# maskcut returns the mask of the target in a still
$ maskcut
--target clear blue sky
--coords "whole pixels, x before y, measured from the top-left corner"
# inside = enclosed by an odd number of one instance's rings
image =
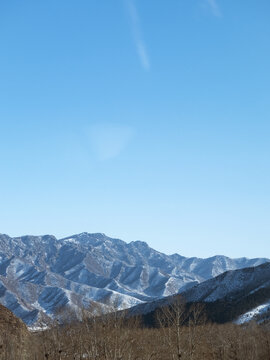
[[[25,234],[55,234],[58,238],[81,232],[103,232],[110,236],[121,238],[127,242],[140,239],[162,252],[204,257],[217,254],[232,256],[270,256],[270,47],[270,0],[78,0],[11,0],[0,3],[0,232],[15,236]]]

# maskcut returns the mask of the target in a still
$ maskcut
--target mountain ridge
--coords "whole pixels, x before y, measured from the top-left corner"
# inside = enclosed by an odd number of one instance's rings
[[[149,247],[146,242],[134,241],[126,244],[123,240],[111,238],[102,233],[89,234],[85,232],[60,239],[52,235],[35,236],[29,235],[12,238],[5,234],[0,234],[0,303],[7,307],[29,324],[36,322],[43,316],[51,317],[59,307],[69,306],[74,310],[89,306],[92,301],[106,304],[117,300],[119,309],[127,308],[137,304],[154,300],[183,291],[197,284],[214,277],[227,270],[259,265],[270,260],[265,258],[249,259],[245,258],[233,259],[223,256],[216,256],[204,259],[196,258],[187,258],[178,254],[166,255]]]
[[[241,324],[251,320],[263,321],[270,318],[270,263],[268,262],[257,266],[234,270],[227,271],[214,278],[205,281],[179,294],[174,295],[148,303],[140,304],[129,309],[128,312],[129,316],[138,315],[142,315],[147,323],[153,325],[156,312],[163,307],[172,305],[180,296],[184,304],[203,304],[208,318],[212,321],[222,323],[230,321]]]

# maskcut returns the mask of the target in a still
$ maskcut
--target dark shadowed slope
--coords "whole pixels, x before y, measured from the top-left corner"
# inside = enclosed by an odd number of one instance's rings
[[[177,296],[181,296],[187,304],[194,303],[203,303],[208,317],[213,321],[221,323],[229,321],[234,321],[241,323],[251,320],[256,320],[261,321],[268,318],[270,305],[270,263],[266,263],[259,266],[241,269],[240,270],[228,271],[212,279],[210,279],[190,289],[185,291],[179,295],[169,297],[145,304],[141,304],[129,309],[129,314],[144,314],[147,321],[152,323],[155,316],[155,311],[163,306],[173,303]]]

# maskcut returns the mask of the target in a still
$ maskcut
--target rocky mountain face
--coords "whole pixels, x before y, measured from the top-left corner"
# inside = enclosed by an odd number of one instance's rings
[[[168,297],[147,303],[138,305],[129,309],[129,314],[134,315],[140,314],[145,316],[146,322],[150,323],[154,321],[156,311],[163,307],[174,303],[177,297],[181,297],[187,305],[198,303],[204,305],[207,316],[207,318],[215,322],[221,323],[233,321],[239,324],[252,320],[261,321],[270,320],[270,262],[258,266],[225,272],[214,278],[210,279],[187,290],[178,295]]]
[[[198,284],[214,277],[226,271],[258,265],[270,260],[262,258],[250,260],[245,258],[233,259],[223,256],[217,256],[206,259],[188,258],[176,254],[172,255],[166,255],[151,248],[144,242],[138,241],[127,243],[121,240],[109,238],[103,234],[95,234],[84,233],[58,240],[53,236],[25,236],[13,238],[6,235],[0,235],[0,302],[11,310],[29,325],[37,322],[41,318],[52,317],[54,313],[65,306],[69,306],[74,310],[83,307],[88,307],[92,301],[106,304],[113,303],[120,309],[128,308],[138,304],[151,301],[184,291]]]

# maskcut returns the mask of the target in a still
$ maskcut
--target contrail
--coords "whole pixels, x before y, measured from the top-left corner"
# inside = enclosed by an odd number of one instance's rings
[[[134,0],[127,0],[128,9],[130,17],[132,31],[137,51],[141,64],[145,70],[149,70],[150,68],[150,63],[145,44],[143,40],[143,38],[140,26],[140,22],[138,12],[134,2]]]
[[[213,14],[214,15],[218,17],[222,16],[221,15],[221,12],[219,7],[216,1],[217,0],[207,0],[207,2],[210,7]]]

